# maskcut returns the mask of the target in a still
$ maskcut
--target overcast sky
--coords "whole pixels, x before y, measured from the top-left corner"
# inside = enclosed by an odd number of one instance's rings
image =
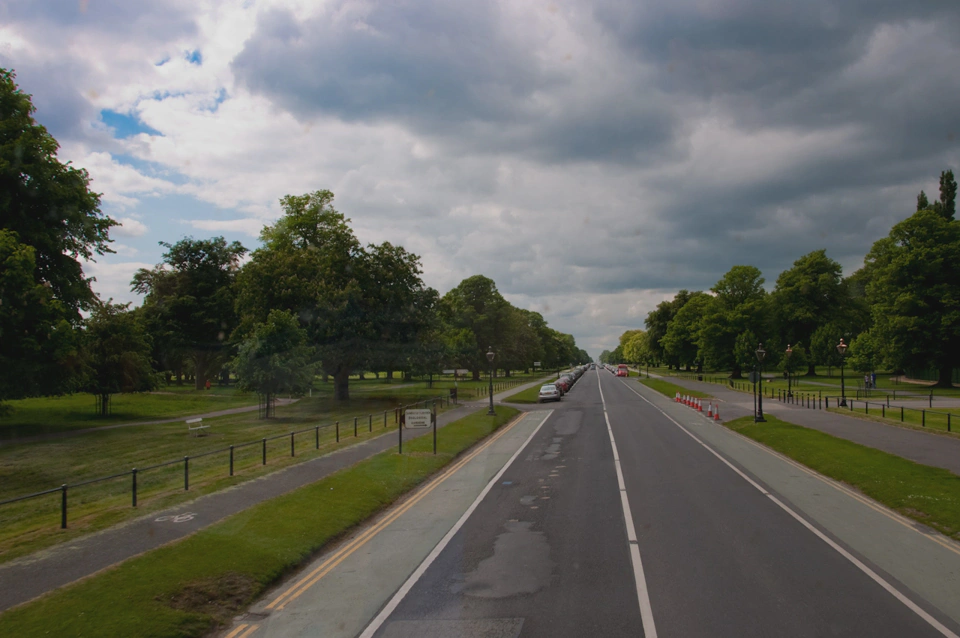
[[[363,242],[396,242],[422,256],[426,282],[443,293],[471,274],[487,274],[513,304],[542,312],[551,326],[573,335],[593,355],[613,346],[623,329],[642,327],[647,312],[680,289],[708,289],[735,263],[757,265],[771,287],[779,273],[808,251],[824,248],[851,273],[872,243],[913,210],[920,188],[936,196],[939,171],[960,165],[960,3],[955,0],[513,0],[509,1],[403,0],[229,0],[0,0],[0,66],[16,70],[21,88],[33,96],[38,118],[61,143],[60,157],[88,170],[106,213],[124,223],[113,232],[115,253],[85,267],[102,297],[137,302],[128,285],[134,271],[160,261],[159,242],[224,235],[254,249],[261,226],[278,217],[281,196],[329,188]]]

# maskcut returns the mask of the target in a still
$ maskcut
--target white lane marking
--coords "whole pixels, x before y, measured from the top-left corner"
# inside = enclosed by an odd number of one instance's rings
[[[371,622],[360,635],[359,638],[371,638],[378,630],[449,543],[453,537],[466,522],[488,493],[531,441],[545,422],[552,414],[553,410],[550,410],[527,438],[492,479],[488,483],[464,513],[407,580],[403,584],[381,611]]]
[[[960,638],[957,634],[951,631],[878,574],[819,530],[797,513],[746,475],[685,427],[675,420],[663,410],[631,387],[625,384],[623,385],[662,414],[670,421],[740,476],[828,545],[839,553],[916,614],[947,638]]]
[[[602,390],[601,376],[598,370],[598,387],[600,392],[604,415],[614,455],[614,461],[619,483],[622,509],[627,533],[629,551],[633,568],[643,629],[645,638],[656,638],[657,634],[647,585],[643,568],[634,524],[627,493],[623,480],[621,466]]]

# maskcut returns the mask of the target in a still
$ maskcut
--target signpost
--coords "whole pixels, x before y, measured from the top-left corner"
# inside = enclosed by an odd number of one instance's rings
[[[433,427],[433,441],[434,455],[437,451],[436,426],[436,414],[430,409],[407,409],[402,412],[399,430],[399,453],[402,454],[403,428],[415,428],[419,429]]]

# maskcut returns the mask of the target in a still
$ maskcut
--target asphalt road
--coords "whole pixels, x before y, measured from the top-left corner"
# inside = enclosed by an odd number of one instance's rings
[[[366,631],[382,638],[460,636],[675,636],[679,637],[820,636],[952,636],[956,623],[792,509],[788,500],[696,439],[693,434],[610,373],[588,372],[537,432],[431,564],[386,606],[391,613]]]

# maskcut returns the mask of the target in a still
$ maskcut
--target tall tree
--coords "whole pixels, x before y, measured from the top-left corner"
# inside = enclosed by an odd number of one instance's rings
[[[356,238],[345,217],[333,207],[333,192],[322,190],[298,196],[288,195],[281,200],[283,215],[274,225],[265,227],[261,234],[263,246],[254,252],[238,277],[237,307],[243,317],[237,334],[248,334],[253,323],[264,321],[271,309],[284,309],[294,314],[307,333],[309,343],[315,347],[324,372],[334,378],[336,400],[349,400],[349,376],[356,370],[368,369],[380,360],[381,352],[397,343],[413,349],[421,331],[428,329],[437,294],[422,283],[419,257],[389,243],[363,247]]]
[[[941,199],[933,204],[933,210],[948,220],[953,220],[955,215],[956,208],[957,183],[951,170],[941,172],[939,190]]]
[[[0,227],[17,233],[19,242],[34,250],[34,281],[49,286],[55,299],[69,312],[67,319],[77,327],[83,322],[79,311],[96,307],[96,297],[83,273],[80,261],[110,252],[108,230],[117,223],[101,213],[99,195],[89,190],[89,177],[86,171],[62,163],[57,159],[58,143],[32,116],[35,111],[29,95],[22,92],[15,82],[15,72],[0,68]]]
[[[704,310],[701,325],[699,346],[704,358],[704,364],[711,369],[722,370],[731,369],[733,378],[740,378],[745,361],[736,355],[737,338],[748,332],[754,337],[762,339],[769,331],[767,312],[767,296],[763,286],[764,280],[759,269],[752,266],[738,265],[726,273],[711,290],[716,294]]]
[[[184,239],[174,244],[160,242],[168,250],[163,255],[163,262],[152,270],[141,269],[135,275],[131,285],[133,290],[145,295],[143,312],[156,315],[162,328],[162,338],[167,341],[172,351],[182,353],[189,357],[194,367],[196,388],[201,389],[209,379],[217,375],[227,360],[230,350],[229,338],[237,323],[234,282],[241,258],[246,254],[246,249],[238,242],[227,243],[223,236],[206,240]]]
[[[656,359],[666,362],[671,367],[675,362],[667,358],[661,341],[667,332],[670,322],[679,310],[686,303],[690,296],[689,290],[679,290],[671,300],[666,300],[658,304],[655,310],[651,311],[645,320],[645,326],[649,335],[649,345]]]
[[[0,229],[0,414],[4,411],[2,401],[36,395],[55,394],[74,389],[79,377],[78,335],[69,320],[73,312],[56,298],[51,287],[37,281],[35,274],[35,251],[33,247],[19,243],[16,232]]]
[[[951,388],[952,370],[960,361],[960,223],[930,209],[919,211],[893,227],[888,237],[875,243],[865,261],[875,274],[867,289],[874,320],[873,336],[885,345],[886,358],[896,367],[924,368],[931,366],[938,370],[938,386]]]
[[[463,280],[459,285],[448,292],[441,300],[441,311],[447,324],[455,330],[466,330],[473,338],[464,335],[464,343],[472,341],[473,345],[468,351],[463,352],[460,364],[471,370],[474,380],[479,380],[482,371],[488,367],[486,356],[487,348],[491,347],[502,356],[510,337],[509,330],[513,327],[511,321],[511,306],[500,294],[494,281],[482,275],[475,275]]]
[[[690,294],[686,302],[677,312],[670,322],[665,336],[661,339],[661,343],[665,357],[690,371],[691,366],[696,366],[698,371],[702,371],[702,360],[699,347],[700,331],[703,316],[706,309],[712,300],[711,296],[701,291],[697,291]]]
[[[97,398],[98,413],[102,416],[109,416],[111,396],[118,393],[142,392],[152,390],[156,385],[156,374],[153,370],[150,357],[151,345],[150,339],[139,319],[139,315],[128,310],[128,305],[106,303],[96,309],[86,323],[83,336],[84,365],[86,369],[85,380],[81,390],[94,394]]]
[[[265,323],[255,323],[251,334],[244,340],[230,366],[237,374],[239,389],[256,392],[264,398],[266,407],[262,414],[265,419],[273,415],[273,402],[279,393],[303,394],[311,387],[316,365],[312,362],[313,354],[307,342],[306,332],[300,327],[297,318],[287,311],[271,310]]]
[[[839,263],[827,257],[825,250],[818,250],[798,258],[790,269],[783,271],[779,276],[770,301],[778,324],[781,340],[787,343],[810,343],[813,334],[819,326],[829,323],[834,317],[842,316],[848,308],[848,288],[843,285],[842,269]],[[814,361],[809,361],[807,375],[816,375]]]

